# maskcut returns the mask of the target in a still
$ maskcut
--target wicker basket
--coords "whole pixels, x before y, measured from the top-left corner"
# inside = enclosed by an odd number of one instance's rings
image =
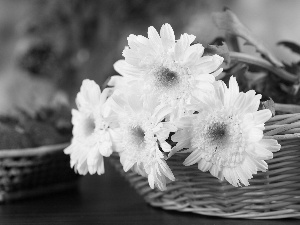
[[[237,188],[224,181],[220,181],[208,172],[204,173],[198,170],[197,165],[186,167],[182,165],[187,153],[183,154],[176,154],[166,161],[176,177],[176,181],[169,184],[167,191],[162,192],[156,189],[152,190],[149,186],[147,179],[131,171],[124,173],[117,155],[110,157],[111,161],[115,166],[144,198],[151,206],[161,207],[168,210],[173,210],[196,213],[206,215],[233,218],[266,219],[289,218],[289,217],[300,218],[300,113],[292,114],[279,115],[272,118],[266,123],[265,138],[272,138],[277,139],[282,146],[279,152],[274,153],[274,158],[267,161],[270,169],[264,173],[260,172],[250,180],[250,186]]]
[[[76,186],[78,175],[70,168],[69,157],[63,153],[63,149],[69,145],[67,144],[56,144],[58,145],[44,146],[36,148],[5,150],[0,150],[0,203],[23,198],[30,197],[63,190]]]

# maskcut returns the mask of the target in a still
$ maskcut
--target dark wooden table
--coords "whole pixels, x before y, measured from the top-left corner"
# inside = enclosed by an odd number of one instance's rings
[[[300,224],[299,220],[290,219],[280,220],[254,220],[228,219],[203,216],[190,213],[185,213],[173,211],[168,211],[158,208],[152,207],[144,202],[143,198],[138,195],[135,191],[114,169],[107,161],[106,163],[106,171],[105,175],[99,176],[98,175],[81,177],[77,188],[63,192],[32,199],[27,199],[20,201],[0,205],[0,225],[33,225],[40,224],[44,225],[53,224],[78,224],[82,225],[99,224],[140,224],[145,225],[149,224],[153,225],[164,224],[176,225],[181,224],[196,225],[209,224],[234,224],[238,225],[259,224],[267,224],[271,225],[284,224]]]

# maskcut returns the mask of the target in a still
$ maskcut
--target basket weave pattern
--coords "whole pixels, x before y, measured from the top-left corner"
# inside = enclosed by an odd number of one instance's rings
[[[75,185],[78,177],[70,167],[69,162],[69,157],[64,154],[63,149],[69,144],[57,144],[59,145],[46,146],[35,148],[8,150],[0,150],[0,203],[6,201],[35,196],[72,187]]]
[[[267,172],[258,172],[250,181],[250,185],[246,187],[234,187],[225,181],[221,181],[214,177],[208,172],[204,173],[198,170],[197,165],[186,167],[181,164],[188,155],[188,153],[176,154],[166,161],[176,177],[176,181],[168,184],[166,191],[162,192],[156,189],[152,190],[149,186],[147,179],[131,171],[125,173],[122,168],[117,155],[110,157],[112,163],[146,201],[153,206],[161,207],[168,210],[176,210],[214,216],[233,218],[266,219],[289,218],[289,217],[300,218],[300,113],[297,114],[291,114],[279,115],[272,118],[266,123],[264,138],[270,138],[277,139],[282,146],[280,151],[275,153],[273,159],[267,161],[269,168]]]

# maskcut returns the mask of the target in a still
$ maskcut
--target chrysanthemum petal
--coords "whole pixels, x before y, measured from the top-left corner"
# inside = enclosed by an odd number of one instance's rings
[[[109,96],[113,92],[111,88],[105,88],[102,92],[100,96],[99,105],[99,107],[105,107],[103,106]]]
[[[168,139],[169,136],[171,131],[170,130],[166,128],[167,129],[161,128],[161,130],[156,132],[155,131],[157,139],[161,142],[163,142]]]
[[[78,174],[82,175],[86,175],[88,172],[88,167],[86,162],[84,163],[79,165],[77,164],[74,165],[74,169]],[[73,167],[72,165],[71,167]]]
[[[220,75],[223,71],[223,68],[220,68],[215,71],[211,73],[209,73],[215,77],[215,78]]]
[[[185,51],[183,55],[181,64],[189,67],[190,66],[196,65],[200,59],[203,54],[204,50],[204,47],[200,44],[195,44],[191,46],[188,46],[186,51]]]
[[[196,150],[194,151],[185,159],[183,163],[185,166],[189,166],[194,164],[200,161],[202,156],[201,152]]]
[[[257,174],[258,169],[256,165],[255,166],[255,162],[251,156],[250,158],[247,154],[244,160],[240,166],[241,166],[243,170],[248,172],[249,174],[250,177],[250,174]]]
[[[212,176],[219,178],[220,172],[219,174],[220,171],[218,166],[214,164],[212,164],[210,170],[209,170]]]
[[[235,77],[231,76],[229,81],[228,96],[229,99],[228,100],[229,107],[232,107],[237,98],[238,98],[239,94],[239,87]]]
[[[98,147],[99,151],[102,156],[108,157],[112,154],[113,150],[112,138],[111,137],[110,132],[102,132],[101,138],[100,136],[99,139],[101,140],[101,144]],[[109,131],[111,130],[110,128]]]
[[[164,160],[160,160],[159,162],[159,166],[160,166],[162,172],[165,176],[166,177],[172,181],[176,180],[175,179],[175,178],[171,170],[167,164]]]
[[[125,58],[125,60],[128,64],[138,67],[140,66],[141,58],[139,54],[135,51],[134,50],[127,47],[125,47],[122,53],[122,54]]]
[[[153,190],[154,188],[154,177],[153,172],[148,175],[148,181],[149,185]]]
[[[153,117],[154,115],[157,120],[157,123],[161,121],[165,118],[166,118],[166,116],[172,112],[172,108],[170,107],[166,107],[166,106],[162,104],[154,108]]]
[[[231,95],[235,96],[239,94],[239,86],[235,77],[231,76],[229,80],[229,85],[228,89],[229,88],[231,93],[232,93]]]
[[[236,99],[235,106],[236,107],[239,109],[239,113],[242,114],[252,113],[257,111],[260,103],[261,95],[255,95],[255,91],[253,90],[247,91],[249,92],[239,94],[238,98]],[[242,101],[242,102],[239,101],[243,100]]]
[[[208,92],[213,93],[214,89],[213,85],[211,83],[207,82],[200,82],[196,84],[196,87],[199,88],[194,91],[196,93],[201,93],[200,95],[204,93],[205,92],[210,93]],[[202,98],[199,96],[197,96],[201,98],[198,99],[200,99]]]
[[[222,174],[227,181],[232,185],[236,187],[238,187],[239,182],[235,170],[229,167],[230,168],[224,167],[226,168],[223,168]]]
[[[212,165],[212,163],[205,160],[206,159],[201,159],[198,163],[198,169],[204,172],[208,171],[208,169],[209,171]]]
[[[265,172],[268,168],[268,167],[267,163],[263,160],[252,158],[252,159],[256,165],[256,166],[259,172],[260,171]]]
[[[279,142],[278,141],[274,139],[263,139],[259,141],[259,145],[260,144],[265,148],[272,152],[276,152],[280,150],[281,145],[277,143]]]
[[[94,148],[90,148],[89,151],[87,158],[87,162],[88,168],[90,174],[95,174],[98,170],[98,166],[97,164],[99,160],[99,158],[103,159],[103,156],[99,153],[98,149]],[[100,160],[100,165],[99,165],[101,168],[101,163],[103,163],[103,160]],[[103,172],[105,171],[101,171],[101,174],[105,173]]]
[[[190,146],[191,134],[189,130],[187,129],[183,129],[178,131],[170,137],[173,142],[178,142],[172,149],[168,156],[168,158],[169,158],[177,152],[185,148],[189,148]]]
[[[134,161],[130,160],[124,160],[123,163],[124,161],[123,166],[123,170],[126,172],[130,170],[128,169],[131,169],[134,165],[135,164]],[[121,162],[122,164],[122,161]]]
[[[63,150],[65,154],[69,154],[73,151],[72,147],[73,148],[72,144],[70,145],[66,148]]]
[[[225,93],[227,88],[225,83],[222,81],[218,81],[214,83],[215,88],[215,92],[216,96],[220,101],[223,107],[225,104]]]
[[[246,101],[248,102],[247,106],[243,108],[243,111],[248,113],[252,113],[257,111],[259,107],[261,97],[263,97],[259,94],[255,95],[255,91],[253,90],[251,90],[246,93],[245,94],[247,99]]]
[[[239,94],[234,103],[234,107],[238,109],[243,109],[247,103],[246,98],[246,96],[242,94],[240,96]]]
[[[122,86],[125,82],[124,78],[123,76],[115,75],[113,76],[111,76],[110,79],[107,84],[108,86],[117,87]]]
[[[125,110],[124,109],[128,103],[128,102],[125,101],[125,99],[123,99],[120,92],[116,91],[115,92],[111,97],[110,100],[110,106],[112,109],[113,110],[117,113],[121,111],[121,112]]]
[[[189,35],[185,33],[186,34],[182,34],[180,38],[175,45],[175,58],[177,61],[181,61],[183,58],[183,54],[190,45],[195,39],[196,37],[193,35]]]
[[[104,162],[103,157],[99,158],[97,169],[97,174],[100,175],[105,173]]]
[[[143,70],[137,68],[131,65],[124,60],[117,60],[119,61],[115,62],[113,66],[116,71],[120,74],[126,77],[127,76],[132,76],[137,77],[143,74]]]
[[[195,80],[197,80],[199,82],[209,82],[210,84],[214,82],[215,81],[215,77],[213,75],[209,74],[200,74],[195,76]]]
[[[128,106],[136,113],[140,112],[143,108],[143,103],[141,97],[138,95],[131,95],[130,99],[129,97],[128,100]]]
[[[79,145],[75,145],[73,142],[69,147],[67,147],[64,151],[65,154],[69,154],[70,156],[70,160],[71,158],[70,163],[71,167],[73,167],[78,164],[80,159],[83,158],[82,161],[85,161],[86,159],[87,151],[84,151],[83,155],[82,152],[81,153]],[[83,157],[80,157],[82,153]]]
[[[149,41],[155,51],[158,53],[160,52],[160,48],[162,47],[162,41],[156,29],[152,26],[151,25],[148,29],[148,35]]]
[[[111,99],[112,98],[108,97],[105,102],[102,106],[101,112],[103,117],[103,121],[104,119],[107,123],[116,124],[116,114],[113,113],[112,109],[110,103],[111,105]]]
[[[76,99],[76,103],[77,107],[80,111],[91,110],[92,106],[97,105],[99,104],[101,92],[99,85],[98,85],[93,81],[88,79],[84,79],[86,80],[83,80],[82,85],[80,89],[80,91],[77,95]]]
[[[119,130],[119,128],[115,128],[117,129],[109,129],[110,136],[112,141],[112,147],[113,151],[119,151],[123,149],[120,146],[122,145],[121,140],[122,140],[122,136]]]
[[[171,140],[175,142],[181,142],[183,141],[191,138],[191,133],[189,129],[181,129],[183,130],[179,130],[174,134],[172,135]]]
[[[72,143],[65,151],[66,154],[70,154],[70,158],[72,163],[72,167],[76,165],[80,165],[84,163],[86,161],[88,153],[89,153],[89,149],[87,146],[83,146],[82,144],[74,142],[72,142]]]
[[[272,116],[272,114],[270,110],[268,109],[262,109],[264,110],[260,110],[253,113],[255,121],[255,124],[260,124],[264,123],[269,120]]]
[[[251,173],[248,173],[250,172],[241,168],[239,168],[235,170],[238,176],[239,180],[243,185],[248,186],[249,184],[248,179],[251,179],[252,177]]]
[[[136,36],[137,35],[130,34],[128,38],[127,37],[129,47],[131,47],[129,48],[138,52],[140,49],[145,50],[147,50],[147,46],[149,41],[148,40],[148,39],[140,35]]]
[[[171,150],[171,148],[170,143],[169,145],[166,141],[162,141],[161,143],[160,141],[160,145],[163,151],[166,152],[170,152]]]
[[[197,65],[195,68],[198,73],[211,73],[215,71],[219,68],[222,63],[224,59],[218,55],[212,55],[214,56],[209,56],[209,58],[207,58],[207,61]],[[206,57],[208,57],[207,55]]]
[[[167,50],[174,46],[175,44],[175,35],[173,30],[171,26],[167,23],[163,25],[162,26],[160,32],[161,40],[165,50]]]
[[[179,129],[178,128],[174,123],[168,122],[162,122],[163,126],[163,129],[165,129],[171,132],[175,132]]]
[[[259,159],[264,160],[268,160],[273,158],[273,153],[258,142],[258,143],[255,144],[254,148],[251,149],[250,154],[252,154],[253,157]]]
[[[248,133],[249,137],[248,138],[249,142],[257,142],[261,140],[263,136],[263,131],[257,128],[253,128],[249,131],[249,135]]]

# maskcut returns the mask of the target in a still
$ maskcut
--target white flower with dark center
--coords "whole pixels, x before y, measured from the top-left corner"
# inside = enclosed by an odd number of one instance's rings
[[[260,103],[261,95],[255,95],[255,91],[251,90],[246,93],[239,92],[239,88],[235,78],[231,77],[228,89],[222,80],[215,83],[215,96],[208,97],[204,98],[202,106],[198,108],[199,113],[186,118],[182,125],[183,129],[174,135],[172,140],[179,143],[174,148],[172,154],[177,151],[187,147],[191,153],[184,161],[184,165],[189,166],[198,163],[198,168],[204,172],[209,170],[212,175],[221,179],[225,179],[234,186],[249,185],[248,180],[259,171],[266,171],[268,167],[265,161],[273,157],[273,153],[279,150],[280,146],[276,140],[270,139],[263,139],[264,123],[271,118],[271,113],[269,109],[257,111]]]
[[[148,97],[154,95],[159,98],[160,102],[179,110],[179,114],[184,111],[185,104],[191,103],[195,95],[200,96],[213,90],[213,84],[215,77],[221,73],[222,69],[218,69],[223,62],[223,58],[217,55],[209,56],[203,56],[204,48],[201,44],[190,44],[195,40],[195,36],[186,34],[181,35],[180,39],[176,41],[173,29],[169,24],[165,24],[161,27],[160,36],[153,26],[148,28],[148,38],[140,35],[130,35],[128,38],[128,45],[123,52],[125,59],[117,61],[114,65],[115,70],[120,73],[123,77],[117,76],[113,76],[110,82],[111,85],[129,90],[133,88],[142,88],[144,97]]]
[[[174,176],[164,159],[164,152],[168,152],[171,150],[171,146],[165,141],[168,139],[170,132],[176,132],[176,127],[168,122],[162,122],[166,115],[170,113],[170,109],[160,107],[154,100],[145,104],[139,96],[134,94],[125,96],[115,92],[112,97],[111,106],[114,111],[118,114],[119,130],[118,134],[114,140],[120,156],[120,160],[124,170],[126,172],[130,169],[132,169],[139,174],[148,178],[148,181],[151,188],[157,187],[161,190],[165,190],[167,182],[175,180]]]
[[[70,155],[71,160],[70,162],[72,167],[80,174],[84,175],[88,173],[93,174],[97,172],[99,175],[104,173],[104,167],[103,156],[108,157],[112,152],[111,129],[109,128],[110,122],[108,115],[108,109],[105,103],[110,90],[105,88],[102,94],[99,86],[93,81],[87,79],[83,81],[79,94],[77,94],[76,103],[78,110],[74,109],[72,110],[73,138],[70,146],[65,149],[64,152]]]

